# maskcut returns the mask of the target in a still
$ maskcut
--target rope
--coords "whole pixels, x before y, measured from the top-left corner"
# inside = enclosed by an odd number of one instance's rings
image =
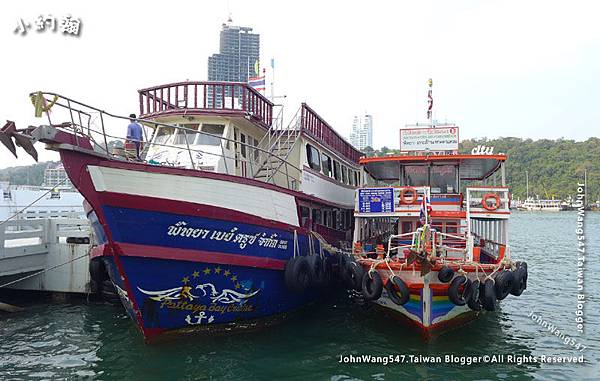
[[[54,187],[49,190],[43,194],[31,203],[11,216],[5,220],[4,221],[0,221],[0,226],[1,226],[10,220],[14,218],[27,209],[40,200],[49,193],[50,193],[57,187]],[[63,183],[67,181],[68,178],[64,178],[59,184],[56,185],[59,186],[63,184]]]
[[[49,271],[68,264],[73,262],[84,257],[85,257],[89,256],[89,252],[85,254],[68,261],[40,271],[36,273],[32,274],[26,276],[10,282],[0,285],[0,289],[8,286],[39,275],[40,275]]]

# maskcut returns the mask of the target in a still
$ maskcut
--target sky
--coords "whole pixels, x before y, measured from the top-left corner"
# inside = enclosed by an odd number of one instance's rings
[[[272,57],[275,61],[275,94],[283,96],[286,115],[294,112],[305,101],[344,136],[349,136],[354,115],[366,113],[373,115],[374,147],[398,148],[400,127],[426,121],[427,79],[433,78],[434,118],[460,125],[460,138],[513,136],[517,137],[584,140],[600,134],[600,32],[597,19],[600,3],[593,1],[283,1],[131,1],[54,1],[0,2],[0,45],[3,55],[0,77],[0,122],[14,120],[20,128],[45,122],[34,117],[28,94],[35,90],[53,91],[119,115],[139,114],[137,89],[182,80],[207,80],[207,57],[218,52],[220,28],[231,12],[234,25],[250,26],[261,35],[261,60],[267,67]],[[48,13],[59,19],[68,14],[81,20],[80,37],[50,31],[36,32],[33,20]],[[0,146],[0,168],[34,163],[21,149],[18,160]],[[19,18],[33,25],[26,35],[14,33]],[[58,160],[58,155],[39,147],[40,160]],[[126,134],[126,127],[114,133]]]

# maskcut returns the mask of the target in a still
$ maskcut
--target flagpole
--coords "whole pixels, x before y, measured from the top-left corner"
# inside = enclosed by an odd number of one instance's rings
[[[271,85],[271,101],[274,102],[274,91],[275,75],[274,62],[274,58],[272,58],[271,61],[272,78]]]

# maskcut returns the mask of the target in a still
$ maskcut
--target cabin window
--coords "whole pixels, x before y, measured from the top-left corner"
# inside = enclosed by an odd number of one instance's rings
[[[246,150],[247,148],[245,142],[246,144],[246,135],[242,133],[240,133],[240,152],[242,157],[245,158],[246,158]]]
[[[316,148],[309,144],[306,145],[308,163],[311,169],[318,171],[320,171],[321,168],[320,163],[320,156],[319,152]]]
[[[197,131],[199,124],[183,124],[185,125],[178,125],[183,128],[177,130],[177,132],[174,143],[176,145],[193,145],[196,139],[197,134],[195,131]],[[193,129],[194,131],[189,131]]]
[[[329,177],[332,177],[332,172],[331,174],[332,167],[332,163],[331,158],[327,155],[323,153],[321,156],[322,158],[322,169],[324,174]]]
[[[340,163],[338,161],[334,161],[334,178],[339,181],[341,177]]]
[[[259,156],[260,151],[258,149],[254,149],[254,160],[258,162]],[[259,143],[258,139],[253,139],[253,143],[254,147],[258,147]]]
[[[347,167],[343,166],[341,167],[342,171],[342,180],[341,178],[342,183],[347,184],[348,182],[348,171]]]
[[[358,171],[356,171],[354,172],[355,182],[355,186],[360,186],[360,175]]]
[[[453,165],[435,165],[431,167],[430,173],[431,181],[430,179],[431,193],[457,193],[456,178],[456,167]]]
[[[451,234],[456,234],[458,231],[458,224],[455,222],[446,222],[446,233]]]
[[[309,208],[305,206],[301,206],[300,209],[301,226],[306,227],[307,220],[309,219],[310,215],[310,210]]]
[[[168,142],[170,137],[173,136],[175,128],[171,127],[162,126],[158,128],[154,142],[157,144],[161,144],[166,145]]]
[[[320,209],[313,209],[312,212],[312,217],[313,223],[317,224],[321,224],[322,222],[322,214]]]
[[[201,130],[203,132],[208,133],[214,135],[223,136],[224,129],[224,125],[212,124],[203,124]],[[221,140],[220,138],[207,135],[203,134],[199,134],[198,140],[196,144],[216,146],[220,145]]]
[[[423,165],[409,165],[404,167],[404,184],[408,186],[428,186],[428,167]]]
[[[413,225],[411,221],[403,221],[401,227],[402,225],[402,232],[400,233],[409,233],[413,231],[412,225],[413,227]]]

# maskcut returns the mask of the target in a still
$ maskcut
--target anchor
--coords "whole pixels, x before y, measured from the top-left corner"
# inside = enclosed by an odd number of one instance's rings
[[[0,130],[0,141],[17,159],[16,146],[22,147],[28,154],[32,156],[35,161],[38,162],[38,154],[33,144],[35,141],[31,134],[31,132],[37,127],[31,126],[25,129],[17,129],[14,121],[7,121],[6,123]],[[14,143],[12,142],[14,137]]]

